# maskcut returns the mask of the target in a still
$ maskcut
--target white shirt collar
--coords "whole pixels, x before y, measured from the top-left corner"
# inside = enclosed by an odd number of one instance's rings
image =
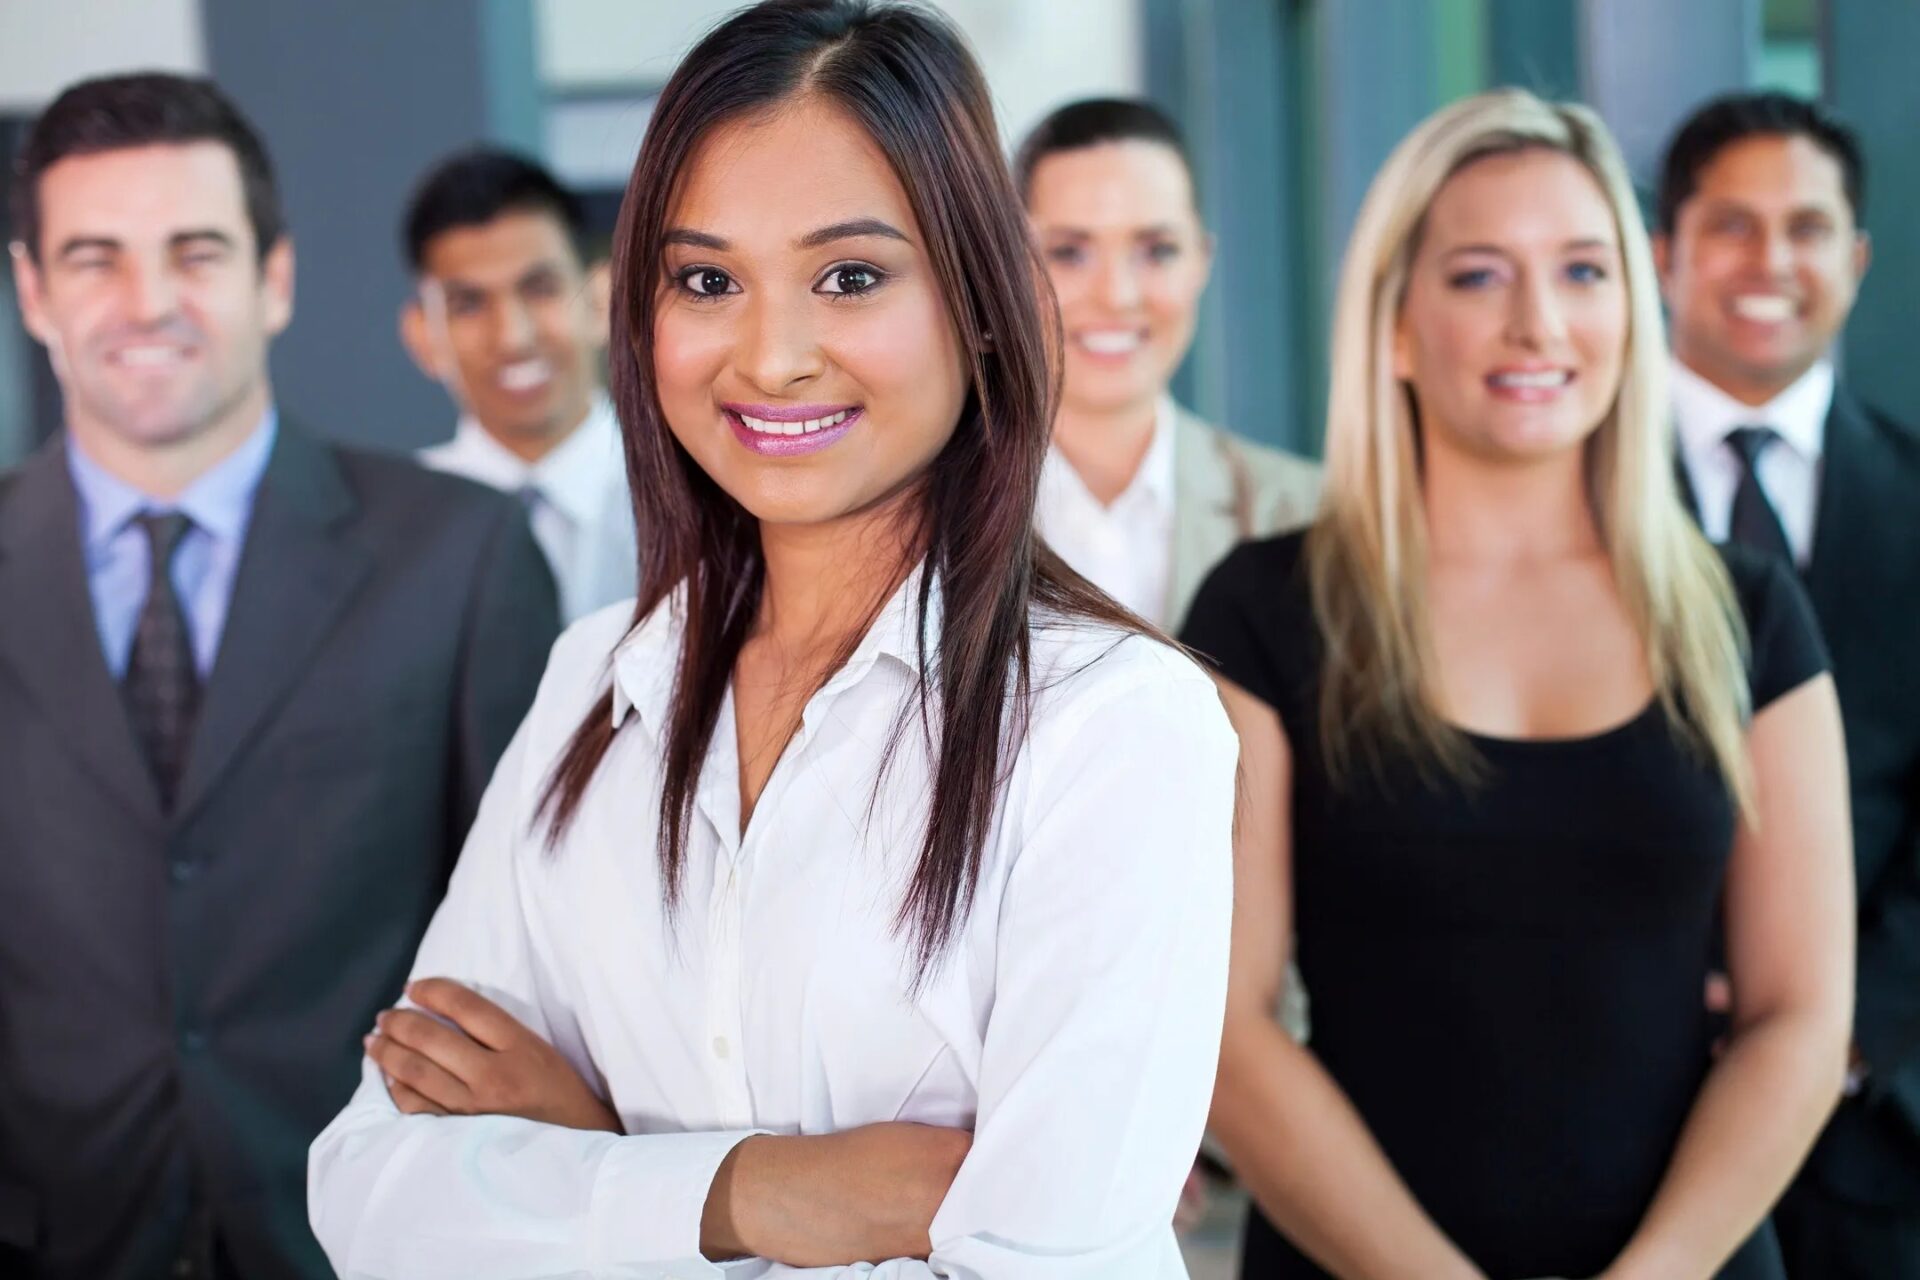
[[[1171,511],[1175,502],[1176,474],[1175,458],[1177,409],[1171,396],[1162,396],[1156,405],[1153,433],[1146,452],[1134,476],[1127,486],[1105,509],[1112,510],[1124,509],[1143,498],[1150,499],[1162,511]],[[1043,472],[1042,485],[1053,488],[1066,487],[1076,489],[1086,503],[1101,507],[1066,457],[1050,442]]]
[[[598,519],[615,487],[606,483],[610,467],[621,474],[624,465],[618,421],[608,397],[598,393],[584,421],[548,454],[531,465],[498,441],[470,415],[462,414],[444,456],[457,464],[463,473],[507,492],[533,485],[542,497],[575,524],[585,525]]]
[[[617,729],[631,711],[657,730],[663,725],[678,664],[686,592],[683,585],[638,623],[613,651],[611,708],[613,726]],[[927,570],[924,562],[914,568],[884,605],[846,663],[828,679],[820,692],[827,693],[858,683],[884,656],[914,676],[920,671],[919,595]],[[941,607],[940,584],[937,575],[932,582],[926,622],[925,647],[929,656],[936,654],[940,635]]]
[[[1818,461],[1823,451],[1825,426],[1835,394],[1835,374],[1831,360],[1821,359],[1810,370],[1765,405],[1751,406],[1740,402],[1675,358],[1672,362],[1671,391],[1679,434],[1690,456],[1703,457],[1722,444],[1729,432],[1740,426],[1763,426],[1771,428],[1797,453],[1810,462]]]

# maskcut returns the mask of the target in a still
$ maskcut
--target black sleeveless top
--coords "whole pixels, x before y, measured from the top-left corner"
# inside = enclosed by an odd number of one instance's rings
[[[1320,639],[1310,606],[1300,532],[1242,545],[1215,569],[1197,596],[1181,638],[1281,716],[1293,754],[1293,884],[1297,959],[1311,1003],[1312,1049],[1356,1106],[1420,1204],[1492,1280],[1597,1274],[1613,1261],[1648,1208],[1709,1065],[1713,1031],[1702,1003],[1735,823],[1735,808],[1712,762],[1674,733],[1657,703],[1619,727],[1579,740],[1506,740],[1467,735],[1488,769],[1475,783],[1423,782],[1410,768],[1356,769],[1336,789],[1319,750]],[[1808,603],[1787,567],[1731,548],[1725,554],[1751,634],[1750,690],[1756,710],[1825,670],[1826,658]],[[1256,1212],[1245,1237],[1244,1278],[1324,1276]],[[1777,1280],[1784,1275],[1770,1232],[1763,1229],[1721,1273],[1721,1280]]]

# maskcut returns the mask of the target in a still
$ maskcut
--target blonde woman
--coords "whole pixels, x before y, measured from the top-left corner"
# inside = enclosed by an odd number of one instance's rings
[[[1689,524],[1672,484],[1662,334],[1649,250],[1617,150],[1591,112],[1503,91],[1445,109],[1403,142],[1372,186],[1347,253],[1335,321],[1327,506],[1309,531],[1243,546],[1202,587],[1184,638],[1216,661],[1244,750],[1232,982],[1212,1127],[1257,1198],[1243,1273],[1250,1277],[1573,1277],[1774,1280],[1781,1266],[1764,1218],[1839,1096],[1851,995],[1852,897],[1844,759],[1835,695],[1806,605],[1787,570],[1708,546]],[[1293,945],[1315,1006],[1311,1049],[1286,1037],[1270,1011]],[[1736,1005],[1717,1060],[1702,994],[1720,922]]]

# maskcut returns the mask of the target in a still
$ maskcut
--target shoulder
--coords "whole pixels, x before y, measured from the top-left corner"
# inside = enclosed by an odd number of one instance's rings
[[[372,507],[407,509],[484,522],[504,519],[516,509],[511,498],[474,481],[428,467],[407,456],[337,444],[325,444],[358,499]]]
[[[1321,467],[1308,458],[1252,440],[1199,418],[1183,409],[1178,417],[1190,439],[1203,444],[1226,464],[1238,470],[1260,496],[1317,499],[1321,481]]]
[[[1200,598],[1216,605],[1230,603],[1251,606],[1261,613],[1300,597],[1306,586],[1306,527],[1244,541],[1226,555],[1209,574],[1196,601],[1197,610]]]
[[[1839,393],[1845,398],[1843,402],[1850,408],[1872,437],[1878,441],[1911,473],[1920,476],[1920,430],[1843,391]]]
[[[1033,629],[1031,733],[1038,743],[1075,736],[1094,716],[1100,716],[1105,732],[1135,719],[1144,727],[1205,738],[1227,729],[1214,686],[1200,666],[1180,648],[1160,638],[1095,621],[1054,616],[1038,619]],[[1155,750],[1179,749],[1163,739],[1155,744]]]
[[[1760,710],[1776,698],[1831,666],[1818,623],[1797,573],[1783,561],[1733,544],[1719,548],[1734,589],[1747,632],[1749,685],[1753,709]]]

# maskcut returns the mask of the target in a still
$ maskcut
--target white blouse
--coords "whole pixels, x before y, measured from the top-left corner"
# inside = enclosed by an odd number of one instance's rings
[[[1035,626],[1032,721],[999,800],[971,912],[944,961],[913,995],[911,956],[892,924],[921,845],[931,773],[915,698],[917,573],[890,602],[846,665],[816,693],[741,836],[732,697],[721,710],[698,787],[677,912],[665,911],[656,850],[662,739],[681,627],[669,602],[631,631],[619,606],[581,621],[558,641],[534,707],[502,760],[413,972],[468,982],[547,1038],[611,1100],[626,1136],[578,1131],[514,1118],[401,1116],[371,1063],[353,1100],[311,1147],[309,1178],[311,1225],[341,1276],[403,1278],[830,1276],[1163,1280],[1186,1276],[1169,1222],[1208,1112],[1226,992],[1236,741],[1209,680],[1185,657],[1157,642],[1084,623]],[[751,1133],[820,1134],[893,1119],[972,1129],[974,1144],[932,1225],[932,1257],[804,1272],[759,1260],[713,1265],[699,1254],[699,1226],[710,1183],[726,1152]],[[553,763],[610,678],[615,725],[624,723],[559,848],[548,851],[533,815]],[[876,789],[877,765],[904,714],[896,754]]]

